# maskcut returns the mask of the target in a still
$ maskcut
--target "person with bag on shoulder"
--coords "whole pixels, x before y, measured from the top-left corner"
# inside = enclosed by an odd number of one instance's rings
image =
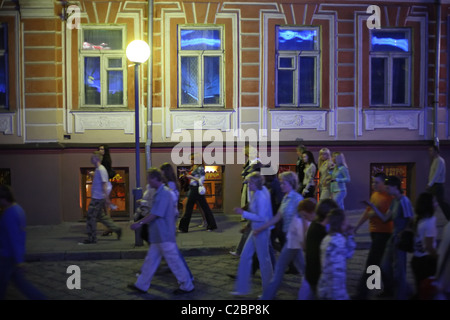
[[[380,297],[390,297],[394,296],[397,300],[406,300],[409,289],[406,279],[407,265],[407,252],[399,249],[398,244],[400,234],[408,225],[413,217],[414,213],[412,205],[408,197],[404,195],[401,186],[401,180],[395,176],[390,176],[385,180],[386,190],[393,198],[391,205],[388,211],[384,214],[370,201],[365,203],[373,209],[372,214],[376,214],[384,223],[392,219],[394,226],[392,235],[388,241],[386,247],[381,264],[381,271],[384,284],[384,290]]]

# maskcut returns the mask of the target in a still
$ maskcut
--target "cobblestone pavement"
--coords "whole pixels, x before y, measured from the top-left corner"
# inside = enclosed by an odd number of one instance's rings
[[[177,288],[176,280],[164,262],[153,279],[152,284],[147,294],[136,293],[127,288],[127,284],[134,282],[136,278],[135,274],[140,268],[143,260],[137,259],[94,260],[72,261],[40,261],[26,263],[24,267],[28,279],[33,283],[51,300],[245,300],[256,300],[261,293],[261,281],[258,271],[252,280],[252,293],[244,298],[233,297],[229,294],[233,290],[234,280],[227,275],[236,273],[239,258],[230,255],[226,251],[202,256],[185,254],[185,258],[195,278],[195,292],[183,295],[175,295],[171,292]],[[348,262],[348,292],[352,295],[365,263],[367,250],[356,250],[354,255]],[[300,275],[286,274],[277,296],[277,300],[295,300],[302,279]],[[66,283],[72,273],[68,273],[67,268],[71,265],[76,265],[80,267],[81,281],[81,289],[68,289]],[[21,300],[25,298],[11,285],[8,290],[7,299],[12,300]],[[411,270],[407,270],[410,284],[412,284]]]

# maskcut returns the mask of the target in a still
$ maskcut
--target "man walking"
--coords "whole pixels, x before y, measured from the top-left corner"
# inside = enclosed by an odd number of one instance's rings
[[[47,298],[25,278],[24,271],[21,266],[24,262],[26,249],[26,218],[24,210],[20,205],[16,203],[11,190],[7,185],[0,185],[0,300],[4,300],[8,286],[11,280],[15,285],[28,299],[37,300],[43,300]]]
[[[91,157],[91,163],[96,167],[92,184],[91,193],[91,202],[90,202],[87,214],[87,229],[88,239],[83,240],[82,244],[95,244],[97,241],[97,219],[109,229],[117,234],[118,239],[119,241],[122,233],[121,228],[115,224],[111,218],[106,214],[105,209],[110,203],[108,186],[109,180],[108,173],[105,167],[101,164],[102,156],[100,152],[96,150]]]
[[[450,205],[445,201],[444,194],[444,186],[446,175],[446,165],[445,161],[439,154],[439,147],[435,145],[429,146],[429,152],[431,159],[431,164],[428,181],[427,187],[427,191],[434,195],[443,213],[448,220],[450,220]]]
[[[175,209],[171,192],[164,184],[162,173],[159,169],[152,168],[147,171],[148,184],[156,190],[154,196],[150,214],[130,226],[133,231],[148,223],[149,227],[149,238],[150,246],[142,267],[141,272],[136,282],[128,285],[129,288],[145,294],[150,287],[151,281],[160,264],[162,256],[165,259],[170,269],[175,276],[180,286],[172,293],[177,294],[182,294],[192,292],[194,288],[190,274],[181,256],[176,243]]]

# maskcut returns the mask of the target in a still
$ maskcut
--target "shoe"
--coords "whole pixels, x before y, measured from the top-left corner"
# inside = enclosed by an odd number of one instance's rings
[[[106,230],[108,231],[104,231],[102,235],[103,236],[108,236],[112,235],[113,232],[110,230]]]
[[[86,239],[81,242],[79,242],[80,245],[89,244],[95,244],[98,242],[95,240]]]
[[[200,224],[196,227],[201,228],[205,227],[208,225],[205,223],[201,223],[203,224]]]
[[[181,289],[182,288],[179,288],[175,290],[174,289],[173,294],[178,295],[190,293],[194,291],[196,289],[189,290],[189,291]]]
[[[230,254],[234,256],[239,256],[239,254],[235,251],[229,251]]]
[[[188,231],[184,231],[184,230],[177,229],[177,233],[188,233]]]
[[[121,228],[116,232],[117,236],[117,240],[120,240],[122,235],[122,229]]]
[[[143,290],[142,290],[135,286],[135,284],[131,283],[127,285],[128,288],[138,292],[141,293],[145,294],[148,292]]]

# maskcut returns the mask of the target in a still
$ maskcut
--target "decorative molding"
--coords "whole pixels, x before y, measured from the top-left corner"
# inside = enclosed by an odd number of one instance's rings
[[[365,110],[363,111],[365,118],[365,130],[373,130],[379,128],[385,129],[396,128],[405,128],[411,130],[418,130],[423,133],[423,121],[419,120],[423,118],[423,111],[419,110],[400,110]]]
[[[328,111],[302,111],[298,110],[292,111],[284,111],[270,110],[271,118],[271,130],[294,129],[315,129],[319,131],[326,131],[327,115]]]
[[[211,112],[191,111],[175,111],[171,112],[172,120],[172,125],[174,132],[181,132],[181,130],[190,130],[197,129],[196,123],[201,122],[201,129],[217,129],[223,131],[227,131],[231,130],[231,116],[234,111],[215,111]]]
[[[0,132],[3,132],[3,134],[13,134],[13,120],[15,113],[0,113]]]
[[[125,134],[134,134],[134,120],[135,112],[77,112],[73,111],[70,113],[74,115],[75,129],[75,133],[84,133],[85,130],[124,130]]]

